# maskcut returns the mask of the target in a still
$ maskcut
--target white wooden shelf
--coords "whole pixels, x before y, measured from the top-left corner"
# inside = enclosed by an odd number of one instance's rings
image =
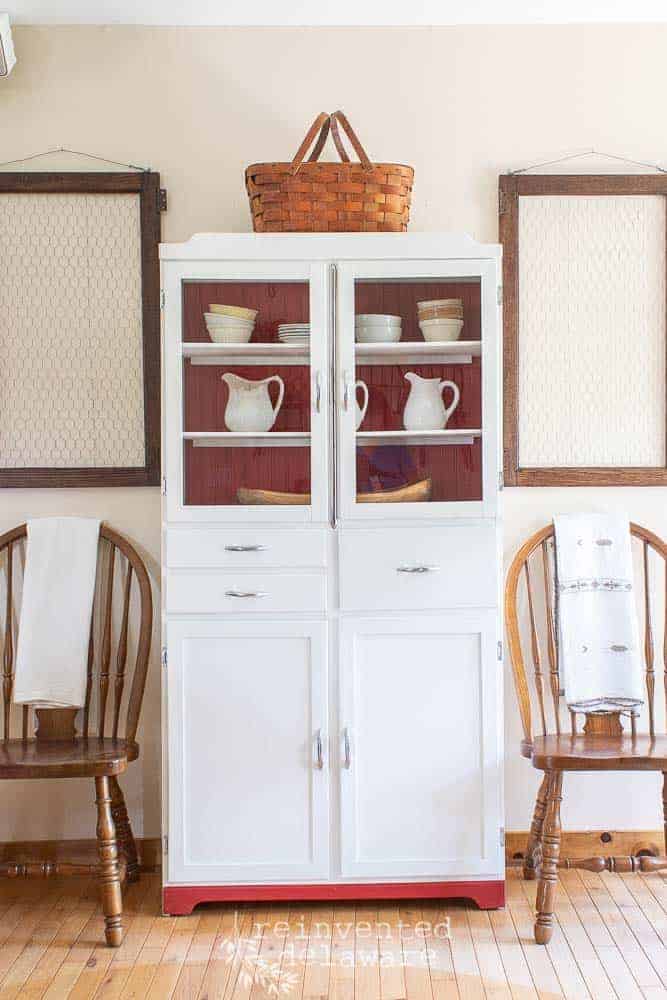
[[[305,447],[309,445],[311,432],[269,431],[267,432],[183,432],[183,439],[192,441],[194,447]]]
[[[310,432],[273,431],[263,432],[203,432],[183,432],[183,439],[192,441],[195,447],[307,447],[310,441]],[[413,431],[402,430],[388,431],[357,431],[356,436],[357,444],[366,445],[377,444],[436,445],[469,445],[482,435],[481,429],[466,429]]]
[[[481,341],[421,342],[401,341],[397,342],[375,343],[366,344],[355,343],[356,362],[372,365],[395,363],[408,364],[431,363],[458,364],[471,364],[473,357],[481,356]]]
[[[425,342],[400,341],[396,342],[365,344],[355,343],[356,362],[370,365],[435,363],[452,364],[471,364],[474,357],[481,356],[481,341]],[[226,364],[261,365],[272,364],[292,366],[308,365],[310,361],[309,348],[302,345],[289,345],[277,343],[222,344],[203,342],[184,342],[181,346],[182,357],[190,359],[193,365],[222,365]]]
[[[472,445],[475,439],[481,437],[482,433],[481,429],[466,429],[452,430],[436,430],[414,431],[401,430],[391,431],[357,431],[356,436],[357,444],[366,445],[379,444],[432,445]]]
[[[181,348],[182,356],[190,359],[193,365],[221,365],[233,363],[239,365],[264,365],[268,364],[285,365],[308,365],[310,360],[309,349],[302,345],[291,345],[275,343],[222,344],[203,342],[183,342]]]

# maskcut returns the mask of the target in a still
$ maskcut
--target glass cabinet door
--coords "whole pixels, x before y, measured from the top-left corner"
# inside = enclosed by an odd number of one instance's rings
[[[325,377],[327,350],[327,297],[324,267],[302,263],[222,264],[183,266],[167,277],[167,395],[166,410],[171,457],[167,486],[167,504],[170,520],[325,520],[327,516],[327,386]]]
[[[493,261],[348,262],[338,268],[337,343],[340,508],[343,516],[366,519],[423,518],[455,515],[490,516],[496,509],[499,466],[498,317],[497,275]]]

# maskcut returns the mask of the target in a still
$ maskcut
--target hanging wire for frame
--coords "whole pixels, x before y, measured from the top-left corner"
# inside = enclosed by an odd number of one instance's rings
[[[0,162],[1,167],[24,163],[42,157],[59,153],[66,153],[87,158],[114,165],[142,172],[150,172],[150,168],[135,165],[118,161],[94,154],[79,151],[64,147],[56,147],[40,152],[34,153],[27,156],[6,161]]]
[[[533,169],[554,165],[582,157],[594,155],[610,159],[637,166],[644,167],[655,170],[661,173],[667,173],[667,169],[658,164],[641,161],[616,154],[608,153],[591,148],[580,152],[567,154],[561,157],[545,161],[538,162],[524,167],[507,171],[507,175],[516,175],[525,173]]]

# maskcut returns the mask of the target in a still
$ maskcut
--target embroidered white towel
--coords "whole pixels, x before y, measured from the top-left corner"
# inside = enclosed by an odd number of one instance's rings
[[[28,703],[47,708],[83,706],[85,697],[88,644],[94,593],[100,521],[96,519],[65,517],[52,517],[30,520],[27,526],[27,546],[13,697],[16,703]]]
[[[572,514],[554,517],[556,552],[556,609],[558,656],[561,683],[567,705],[580,711],[637,711],[644,701],[644,683],[633,581],[631,539],[628,519],[612,514]]]

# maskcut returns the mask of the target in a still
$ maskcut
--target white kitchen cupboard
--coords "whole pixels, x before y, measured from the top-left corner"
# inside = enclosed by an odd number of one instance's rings
[[[164,909],[179,914],[206,900],[379,898],[467,896],[484,906],[502,905],[504,888],[499,508],[500,472],[500,249],[457,236],[433,234],[257,235],[200,235],[183,244],[162,246],[164,413],[163,425]],[[461,397],[445,428],[422,423],[407,430],[402,419],[412,382],[406,374],[455,383]],[[227,425],[228,371],[253,384],[273,377],[266,390],[277,415],[271,430],[231,430]],[[425,342],[417,321],[417,302],[446,298],[462,300],[465,327],[456,342]],[[255,328],[249,344],[213,344],[204,317],[212,302],[257,309]],[[401,317],[401,338],[394,342],[356,343],[355,316],[376,313]],[[310,324],[310,340],[278,340],[280,324]],[[274,382],[285,387],[280,409]]]
[[[173,806],[169,837],[174,878],[186,882],[193,878],[247,880],[326,878],[328,871],[328,786],[324,770],[322,733],[327,731],[327,671],[326,624],[317,621],[239,623],[200,618],[167,620],[167,642],[170,653],[170,688],[168,723],[170,732],[179,733],[182,751],[174,756],[170,785]],[[221,805],[227,805],[221,822]]]

